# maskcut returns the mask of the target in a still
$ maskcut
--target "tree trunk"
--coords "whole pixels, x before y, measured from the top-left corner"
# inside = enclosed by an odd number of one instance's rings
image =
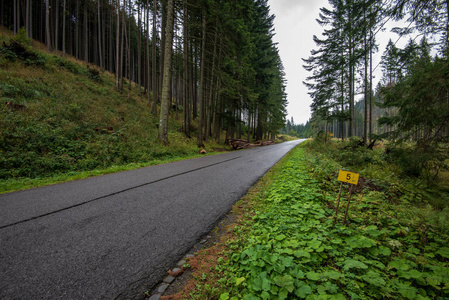
[[[55,0],[56,4],[55,21],[55,53],[58,54],[58,50],[59,34],[59,1],[57,0]]]
[[[248,117],[247,122],[248,126],[247,131],[247,140],[250,141],[251,133],[251,115],[250,108],[248,108]],[[288,129],[287,132],[288,134]]]
[[[20,20],[21,22],[20,13],[20,0],[17,0],[17,20],[16,18],[17,22],[17,33],[19,32],[21,23]]]
[[[349,65],[349,111],[350,115],[349,126],[350,136],[355,136],[355,123],[354,100],[354,81],[355,77],[354,72],[354,50],[352,30],[350,25],[349,34],[349,45],[348,43]],[[349,6],[348,16],[349,24],[351,24],[352,20],[352,0],[349,1],[350,8]]]
[[[119,85],[120,79],[120,72],[119,68],[120,64],[120,18],[120,0],[117,0],[117,14],[116,27],[117,25],[116,32],[116,90],[119,91],[120,89],[120,83]]]
[[[89,62],[88,43],[88,19],[87,6],[87,2],[85,2],[84,5],[84,29],[85,33],[84,34],[85,38],[84,45],[84,57],[85,63],[87,66]]]
[[[105,61],[106,53],[106,47],[105,38],[106,40],[105,34],[106,18],[107,14],[106,14],[104,6],[103,7],[102,12],[103,10],[102,27],[102,33],[101,37],[102,47],[102,56],[100,59],[102,66],[101,71],[104,71],[106,67],[106,59]]]
[[[123,77],[124,63],[126,62],[124,56],[124,46],[126,30],[125,17],[126,8],[126,4],[125,0],[123,0],[123,5],[122,24],[122,37],[120,45],[120,62],[119,66],[120,72],[120,80],[119,85],[120,83],[120,89],[123,90]]]
[[[213,109],[215,105],[213,98],[214,83],[215,77],[215,67],[217,59],[217,53],[218,33],[216,29],[215,34],[214,43],[214,47],[212,61],[212,67],[210,79],[209,96],[209,98],[208,96],[210,102],[207,108],[206,121],[206,133],[205,137],[206,141],[207,142],[212,132],[212,128],[211,119],[213,119]]]
[[[109,17],[108,32],[109,34],[107,35],[108,39],[108,54],[109,52],[108,58],[108,62],[107,60],[108,66],[108,70],[112,73],[114,73],[114,63],[115,59],[113,51],[113,42],[112,38],[113,34],[113,28],[112,30],[113,24],[113,10],[109,11]]]
[[[26,34],[27,38],[30,38],[29,32],[29,28],[30,24],[29,25],[30,11],[30,0],[26,0],[26,13],[25,22]],[[3,15],[0,15],[0,18],[3,19]],[[3,10],[0,10],[0,12],[1,14]],[[3,6],[3,2],[2,0],[2,4]]]
[[[97,5],[98,31],[98,51],[100,67],[103,71],[102,51],[101,32],[101,23],[100,4],[100,0],[98,0]]]
[[[198,99],[197,88],[198,76],[197,69],[199,68],[195,67],[198,65],[198,55],[197,51],[194,51],[193,47],[195,46],[191,45],[190,53],[192,56],[192,61],[195,61],[194,62],[191,69],[192,75],[191,74],[193,80],[191,80],[192,98],[192,118],[195,119],[197,118],[198,110]]]
[[[33,21],[32,23],[33,17],[33,11],[32,0],[29,0],[30,11],[29,22],[29,29],[28,27],[29,34],[29,38],[33,39]]]
[[[4,26],[4,1],[0,1],[0,26]]]
[[[131,21],[129,25],[128,23],[128,30],[127,45],[127,49],[128,67],[128,73],[129,87],[130,92],[132,88],[131,79],[131,30],[130,32],[131,26]],[[132,14],[131,7],[131,0],[129,0],[129,16],[133,15]]]
[[[446,39],[446,58],[449,57],[449,0],[446,0],[446,33],[445,31],[446,37],[445,37]]]
[[[190,111],[189,113],[190,108],[188,76],[188,26],[187,28],[188,21],[188,17],[187,13],[188,13],[187,7],[186,0],[183,3],[183,131],[186,136],[190,138],[190,128],[189,119]]]
[[[157,60],[156,53],[157,49],[156,45],[157,39],[156,25],[157,21],[157,0],[153,0],[153,17],[152,40],[152,87],[153,97],[152,112],[154,117],[158,116],[157,115],[158,90],[157,69]]]
[[[171,74],[172,52],[173,33],[174,19],[174,0],[168,0],[167,17],[167,23],[165,45],[165,50],[164,71],[162,93],[161,106],[161,110],[159,124],[159,132],[158,136],[159,140],[168,145],[168,124],[170,96],[170,82]]]
[[[66,40],[65,42],[66,36],[66,0],[64,0],[63,3],[63,20],[62,37],[62,56],[65,57],[66,55],[66,45],[65,47]]]
[[[75,55],[78,60],[79,58],[79,2],[81,1],[76,1],[76,20],[75,37]]]
[[[92,46],[90,50],[89,48],[89,54],[92,60],[88,62],[95,64],[94,65],[100,66],[99,65],[99,42],[98,31],[95,25],[95,24],[93,25],[91,34],[93,34],[93,37],[91,38]],[[94,15],[96,15],[96,12],[94,12]],[[93,54],[92,52],[93,50]]]
[[[152,106],[151,105],[150,89],[151,85],[150,66],[150,59],[149,34],[149,10],[150,12],[149,4],[149,0],[147,0],[147,10],[146,21],[147,19],[146,26],[147,30],[146,39],[146,77],[147,95],[148,107]]]
[[[139,85],[138,94],[139,96],[142,100],[141,81],[141,11],[139,3],[138,5],[138,28],[137,32],[138,36],[137,41],[138,43],[137,48],[138,46],[138,55],[137,70],[138,76],[137,74],[138,87]]]
[[[47,51],[50,52],[51,52],[51,48],[50,31],[50,25],[49,14],[50,14],[49,7],[49,1],[51,0],[46,0],[46,39]]]
[[[197,143],[199,147],[203,147],[203,133],[204,111],[204,76],[205,72],[204,68],[205,64],[206,40],[206,18],[203,13],[202,22],[202,38],[201,53],[200,70],[199,93],[199,109],[198,132],[198,139]]]
[[[13,20],[13,32],[15,36],[18,32],[17,25],[17,18],[18,14],[17,13],[18,9],[17,4],[18,6],[18,2],[17,0],[13,0],[13,11],[14,15]],[[50,0],[46,0],[46,7],[48,7],[48,1]],[[3,1],[2,2],[3,4]]]
[[[364,108],[363,139],[366,145],[367,141],[368,127],[368,46],[367,37],[368,33],[367,28],[364,33],[364,48],[365,52],[364,55],[364,101],[365,103]],[[364,9],[364,15],[365,25],[366,23],[366,14]]]
[[[159,81],[158,94],[162,89],[162,82],[164,74],[164,65],[165,53],[162,48],[164,44],[165,46],[166,32],[165,34],[166,29],[167,19],[167,14],[166,10],[167,10],[166,4],[166,0],[162,0],[161,3],[161,42],[160,67],[160,74]]]
[[[373,70],[372,63],[373,57],[372,59],[373,43],[373,33],[371,29],[370,31],[370,39],[369,56],[370,56],[369,60],[370,68],[370,73],[369,92],[369,133],[370,138],[369,140],[371,144],[372,126],[372,90]]]

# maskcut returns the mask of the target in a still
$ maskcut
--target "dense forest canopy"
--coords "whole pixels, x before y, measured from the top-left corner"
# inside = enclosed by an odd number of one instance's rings
[[[48,51],[62,56],[71,55],[99,68],[116,74],[116,90],[131,88],[129,81],[138,83],[140,97],[146,97],[154,117],[159,119],[159,138],[166,143],[169,112],[182,113],[184,133],[188,136],[198,127],[198,145],[211,138],[219,139],[221,130],[225,130],[228,138],[245,136],[249,139],[260,139],[274,137],[285,124],[286,109],[285,76],[278,50],[272,40],[274,34],[273,19],[266,0],[83,0],[15,0],[0,2],[0,25],[46,44]]]

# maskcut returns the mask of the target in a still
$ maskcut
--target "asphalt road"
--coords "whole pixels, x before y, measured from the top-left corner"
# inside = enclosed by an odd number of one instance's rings
[[[256,181],[301,140],[274,145],[145,168],[8,194],[0,195],[0,299],[137,299],[162,279],[166,271],[170,268],[196,243],[207,234]]]

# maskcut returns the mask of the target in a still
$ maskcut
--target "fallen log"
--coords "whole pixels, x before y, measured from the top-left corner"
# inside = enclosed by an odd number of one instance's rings
[[[234,150],[247,149],[255,147],[270,145],[272,145],[275,143],[272,141],[257,141],[253,143],[248,142],[247,140],[237,139],[228,139],[227,142],[232,149]]]
[[[275,144],[274,141],[269,140],[263,141],[265,140],[260,140],[253,143],[256,145],[265,146],[269,145],[273,145]]]

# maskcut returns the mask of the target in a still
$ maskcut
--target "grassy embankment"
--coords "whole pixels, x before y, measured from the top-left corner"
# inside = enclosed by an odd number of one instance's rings
[[[194,275],[180,293],[162,299],[382,299],[442,299],[449,296],[449,202],[447,183],[429,185],[420,179],[400,177],[398,168],[388,160],[383,148],[374,149],[352,148],[341,150],[345,146],[337,142],[322,146],[318,143],[308,142],[308,147],[297,147],[263,178],[232,210],[238,221],[229,227],[226,233],[216,245],[201,251],[184,266]],[[339,215],[335,222],[335,207],[340,185],[337,180],[338,170],[342,168],[360,173],[361,179],[353,194],[348,215],[348,223],[344,226],[343,219],[349,189],[344,186]]]
[[[172,112],[169,127],[170,146],[161,145],[157,140],[157,120],[152,116],[147,100],[147,95],[138,96],[138,88],[134,82],[129,90],[129,82],[125,81],[123,91],[117,92],[115,88],[115,75],[108,72],[90,72],[82,62],[70,57],[64,58],[54,53],[47,53],[43,44],[33,41],[26,54],[19,55],[1,45],[10,45],[11,32],[0,26],[0,193],[120,171],[199,156],[196,140],[187,138],[180,132],[182,112]],[[208,153],[224,146],[209,141],[205,146]],[[29,43],[23,36],[14,38],[25,44]]]

